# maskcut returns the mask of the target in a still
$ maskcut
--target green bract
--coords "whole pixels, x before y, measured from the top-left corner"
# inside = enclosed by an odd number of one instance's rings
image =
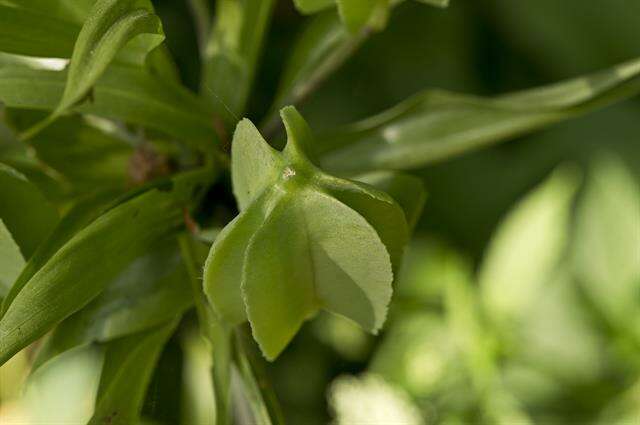
[[[287,147],[281,152],[270,147],[250,121],[242,120],[235,131],[232,149],[232,177],[234,192],[241,211],[240,215],[225,227],[214,243],[205,267],[205,291],[214,309],[222,319],[235,324],[249,319],[256,340],[267,358],[274,359],[294,336],[304,321],[323,309],[348,317],[370,332],[377,332],[383,324],[392,290],[393,269],[398,267],[409,233],[404,211],[390,196],[368,185],[327,175],[314,165],[311,158],[312,135],[305,121],[293,106],[281,110],[288,138]]]

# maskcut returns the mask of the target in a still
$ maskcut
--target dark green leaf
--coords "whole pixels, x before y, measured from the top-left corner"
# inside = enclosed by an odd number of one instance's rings
[[[21,174],[0,162],[0,218],[11,234],[26,259],[30,258],[38,246],[50,233],[58,220],[58,215],[56,210],[45,198],[42,193]]]
[[[350,173],[381,169],[409,169],[419,167],[509,139],[591,111],[636,95],[640,89],[640,60],[634,60],[602,72],[556,84],[492,99],[487,99],[438,91],[427,91],[412,98],[381,114],[351,125],[334,133],[321,138],[324,149],[329,150],[322,158],[322,165],[331,170]]]
[[[0,335],[4,343],[0,349],[0,364],[4,363],[22,348],[44,334],[47,330],[84,306],[103,291],[106,285],[115,277],[133,260],[164,238],[170,236],[178,230],[183,219],[183,209],[189,207],[190,200],[195,198],[213,178],[212,170],[199,170],[181,175],[126,201],[105,213],[71,238],[35,273],[14,298],[0,321]]]
[[[275,2],[271,0],[221,0],[216,3],[216,18],[204,54],[204,64],[202,88],[203,93],[216,112],[228,126],[235,124],[244,113],[251,86],[253,82],[262,45]]]
[[[88,424],[120,424],[125,425],[140,422],[140,413],[151,377],[162,349],[177,325],[178,320],[172,320],[159,328],[112,341],[106,345],[104,365],[101,376],[99,390],[94,413]]]
[[[12,235],[6,227],[0,218],[0,301],[5,297],[14,281],[16,280],[25,264],[25,261],[20,250],[20,249],[13,239]]]

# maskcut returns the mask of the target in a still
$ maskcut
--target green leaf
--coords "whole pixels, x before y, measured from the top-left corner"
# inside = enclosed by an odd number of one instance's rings
[[[129,180],[129,162],[134,152],[132,141],[124,138],[112,131],[108,132],[97,127],[93,122],[78,116],[63,117],[27,142],[35,149],[38,160],[55,171],[55,176],[67,185],[72,194],[80,194],[94,191],[96,187],[105,188],[125,188]],[[12,124],[20,131],[28,128],[41,117],[41,113],[23,110],[7,111]]]
[[[239,117],[244,114],[251,87],[256,73],[257,64],[274,5],[274,0],[221,0],[216,3],[216,17],[205,51],[202,87],[202,92],[217,114],[229,126],[235,125]]]
[[[278,176],[277,171],[282,168],[282,161],[278,152],[274,149],[263,139],[258,130],[247,118],[238,123],[234,135],[232,147],[232,157],[235,164],[232,168],[233,190],[241,211],[245,210],[255,199],[261,195]],[[261,143],[256,143],[257,139]]]
[[[176,327],[178,320],[173,320],[155,329],[112,341],[106,347],[104,365],[100,381],[100,385],[94,413],[88,424],[124,424],[139,423],[140,415],[148,385],[162,349]]]
[[[213,177],[213,172],[205,169],[182,174],[129,200],[108,211],[75,235],[56,252],[31,278],[17,294],[0,320],[0,336],[4,342],[0,350],[0,364],[4,363],[18,351],[44,334],[47,330],[84,306],[102,292],[108,283],[136,258],[162,239],[175,233],[180,227],[183,217],[183,209],[189,207],[190,200],[197,199]]]
[[[367,27],[374,29],[381,29],[386,23],[389,5],[389,0],[337,0],[338,11],[341,18],[347,27],[351,32],[355,32]]]
[[[200,332],[193,328],[188,328],[181,336],[181,345],[184,356],[183,364],[182,413],[182,424],[213,424],[224,423],[216,420],[217,412],[215,402],[214,385],[211,373],[213,364],[211,347],[203,337]]]
[[[124,46],[139,36],[144,37],[140,52],[132,52],[131,57],[131,62],[138,63],[142,62],[148,53],[159,45],[164,39],[161,22],[153,12],[151,4],[144,0],[98,0],[94,5],[76,40],[68,69],[66,84],[61,99],[52,113],[48,118],[25,133],[27,139],[60,116],[73,106],[83,101],[87,96],[91,97],[90,91],[109,65]]]
[[[30,421],[42,423],[85,423],[91,418],[99,387],[100,377],[104,362],[104,347],[93,344],[78,347],[65,352],[49,361],[29,376],[22,406],[30,416]]]
[[[2,309],[2,315],[6,311],[11,302],[33,276],[57,251],[61,247],[74,235],[98,217],[101,213],[106,211],[107,206],[111,203],[116,196],[112,191],[100,191],[76,203],[62,219],[47,238],[41,243],[36,251],[29,260],[19,277],[15,282],[3,302]]]
[[[321,137],[319,144],[325,152],[321,164],[328,169],[345,173],[355,173],[378,169],[412,169],[460,155],[473,150],[507,140],[589,112],[636,95],[640,89],[640,60],[634,60],[591,75],[551,85],[491,99],[487,99],[439,91],[426,91],[380,114]]]
[[[78,106],[74,110],[107,118],[116,119],[162,131],[171,136],[202,150],[210,151],[214,148],[217,137],[214,130],[209,109],[190,92],[177,84],[159,79],[141,69],[127,67],[111,66],[99,80],[93,90],[93,101]],[[51,110],[55,109],[64,89],[65,83],[65,73],[61,71],[51,71],[31,69],[17,66],[0,68],[0,100],[8,107],[23,109]]]
[[[335,5],[335,0],[293,0],[296,7],[301,13],[306,14],[311,14],[316,13],[327,8]]]
[[[102,342],[144,331],[172,320],[192,305],[193,301],[187,282],[187,275],[174,239],[169,239],[153,247],[146,253],[135,260],[105,288],[103,292],[86,306],[60,323],[41,349],[32,367],[35,368],[47,359],[74,346],[94,342]]]
[[[5,297],[14,281],[16,280],[25,264],[25,261],[18,246],[15,242],[11,234],[4,224],[1,218],[0,221],[0,301]]]
[[[0,218],[13,237],[24,257],[28,260],[37,248],[52,230],[58,220],[58,214],[54,207],[49,203],[40,191],[21,174],[0,162]]]
[[[541,288],[555,275],[558,266],[564,255],[568,239],[571,207],[578,183],[574,169],[561,168],[539,187],[521,201],[503,220],[491,241],[481,268],[479,280],[484,301],[490,314],[503,323],[511,323],[524,316],[531,303],[539,296]]]
[[[402,209],[387,195],[369,186],[329,176],[320,171],[308,158],[314,138],[305,121],[294,108],[286,108],[281,112],[288,136],[288,143],[282,153],[271,149],[251,124],[245,121],[238,125],[232,158],[232,169],[239,169],[233,176],[233,183],[241,205],[248,205],[219,235],[212,248],[205,267],[204,281],[205,291],[214,309],[224,320],[234,324],[249,319],[254,335],[266,357],[271,360],[281,352],[303,323],[321,308],[350,318],[370,332],[377,332],[384,321],[393,278],[391,258],[398,263],[408,238],[407,224]],[[248,185],[249,179],[260,179],[255,183]]]
[[[422,213],[427,196],[423,181],[420,178],[406,174],[394,172],[380,171],[356,176],[355,180],[368,184],[388,194],[401,206],[404,211],[410,230],[414,229]]]
[[[631,174],[619,157],[604,155],[595,160],[589,174],[584,195],[580,202],[577,217],[577,227],[573,244],[575,248],[573,262],[575,273],[593,301],[610,321],[618,327],[634,326],[638,323],[630,325],[629,318],[638,317],[640,306],[637,294],[640,290],[640,191]]]
[[[78,28],[41,10],[33,10],[18,4],[4,4],[0,5],[0,51],[10,53],[33,56],[48,57],[68,57],[73,48],[74,42],[78,33]]]

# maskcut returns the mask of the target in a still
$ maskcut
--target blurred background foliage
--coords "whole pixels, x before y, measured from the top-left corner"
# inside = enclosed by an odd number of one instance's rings
[[[640,423],[640,100],[633,100],[503,145],[487,149],[416,172],[424,181],[430,196],[396,288],[388,322],[380,336],[372,338],[347,321],[327,314],[307,324],[277,362],[265,366],[288,423],[439,423]],[[621,0],[452,0],[449,8],[442,10],[407,1],[395,10],[386,30],[376,35],[300,109],[313,128],[320,129],[372,115],[427,87],[488,96],[531,87],[595,71],[640,55],[640,2]],[[170,342],[160,360],[162,375],[154,377],[144,412],[159,422],[173,423],[198,409],[167,397],[182,382],[196,380],[195,387],[207,388],[206,378],[196,372],[207,368],[205,356],[195,340]],[[248,117],[263,116],[276,89],[283,62],[304,22],[288,1],[279,1],[262,62]],[[195,33],[186,1],[156,0],[155,5],[163,21],[169,45],[185,83],[197,90],[200,67]],[[63,392],[75,381],[80,389],[95,379],[80,367],[99,360],[88,350],[69,353],[78,369],[62,364],[37,380],[57,380]],[[0,370],[0,399],[17,398],[19,385],[1,385],[20,382],[29,366],[24,352]],[[78,170],[79,177],[90,184],[91,170]],[[49,130],[65,134],[63,119]],[[129,151],[109,152],[114,161]],[[63,413],[60,400],[49,400]],[[82,400],[86,392],[69,395]],[[59,160],[52,151],[48,162]]]

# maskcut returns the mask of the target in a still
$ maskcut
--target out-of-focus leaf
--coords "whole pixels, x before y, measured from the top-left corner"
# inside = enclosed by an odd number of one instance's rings
[[[104,74],[95,85],[91,102],[86,102],[73,109],[76,111],[124,121],[156,129],[203,150],[210,151],[214,148],[217,137],[210,118],[210,112],[204,104],[191,93],[178,85],[168,81],[163,81],[140,69],[112,66]],[[65,72],[32,69],[16,66],[0,68],[0,99],[6,106],[21,109],[54,110],[62,94],[65,84]]]
[[[61,176],[73,194],[92,192],[96,187],[105,188],[125,188],[128,181],[128,169],[129,161],[134,152],[131,142],[115,135],[113,132],[107,133],[81,117],[76,116],[62,118],[28,141],[35,150],[38,159],[56,172],[55,177]],[[12,123],[20,130],[30,127],[34,123],[34,118],[40,119],[41,114],[23,110],[12,110],[9,114]]]
[[[267,359],[273,359],[281,352],[303,323],[321,308],[350,318],[370,332],[376,332],[382,326],[391,294],[392,264],[397,268],[408,238],[408,227],[402,210],[392,198],[370,186],[326,175],[316,168],[307,155],[313,143],[311,131],[304,120],[294,108],[284,108],[282,114],[289,140],[283,152],[272,150],[248,120],[242,121],[238,126],[232,147],[233,182],[239,202],[244,209],[238,217],[224,229],[213,244],[205,269],[205,291],[214,309],[222,319],[231,323],[239,323],[249,318],[254,335]],[[273,256],[263,256],[264,251],[274,252]]]
[[[78,27],[56,18],[42,11],[27,9],[18,4],[13,5],[2,3],[0,7],[0,51],[10,53],[34,56],[49,57],[67,57],[73,48],[74,42],[78,32]]]
[[[33,12],[38,12],[44,15],[64,21],[68,24],[73,23],[81,24],[86,18],[96,0],[3,0],[3,3],[11,7]]]
[[[202,86],[202,93],[225,123],[230,126],[234,125],[244,113],[251,87],[253,82],[262,45],[275,2],[271,0],[221,0],[216,3],[216,18],[205,50]]]
[[[293,0],[296,7],[301,13],[306,14],[311,14],[316,13],[322,10],[335,5],[335,0]]]
[[[182,411],[182,423],[189,424],[209,424],[217,423],[216,418],[217,413],[215,401],[214,386],[211,374],[212,366],[212,354],[211,347],[202,336],[200,332],[193,329],[188,329],[181,339],[181,345],[184,353],[183,366],[183,372]]]
[[[106,345],[105,357],[94,414],[88,424],[120,424],[125,425],[140,422],[140,413],[151,377],[161,351],[179,321],[175,319],[153,330],[112,341]]]
[[[50,123],[86,97],[97,81],[115,57],[127,43],[134,42],[138,35],[145,40],[140,44],[141,51],[132,53],[131,61],[141,63],[150,51],[157,47],[164,39],[161,23],[148,0],[97,0],[93,6],[76,40],[68,69],[66,82],[62,96],[57,105],[50,116],[26,133],[32,134]]]
[[[175,233],[180,227],[183,217],[183,209],[190,207],[190,200],[197,199],[213,178],[213,171],[206,169],[185,173],[165,182],[111,209],[75,235],[66,243],[37,271],[18,293],[9,305],[0,321],[0,335],[4,343],[0,348],[0,365],[28,344],[44,334],[47,330],[84,306],[103,291],[106,285],[135,259],[161,240]]]
[[[187,281],[187,274],[178,251],[176,240],[170,239],[159,244],[133,262],[116,278],[108,285],[102,293],[85,307],[72,315],[59,324],[39,352],[33,368],[47,359],[74,346],[94,342],[104,342],[143,331],[170,321],[187,309],[193,302]]]
[[[104,348],[97,345],[85,345],[70,350],[52,359],[36,371],[28,379],[25,396],[21,404],[29,416],[29,423],[86,423],[92,416],[100,382],[100,377],[104,361]]]
[[[20,173],[0,162],[0,217],[16,242],[25,259],[29,259],[39,245],[49,234],[59,219],[56,210],[46,199],[41,192]]]
[[[427,196],[423,181],[419,178],[406,174],[394,172],[379,171],[356,176],[354,179],[370,185],[390,195],[403,209],[410,229],[414,229],[422,213]]]
[[[631,329],[636,328],[636,335],[640,338],[640,321],[630,320],[640,314],[640,300],[637,296],[640,292],[640,191],[633,178],[620,159],[612,156],[602,156],[595,160],[588,179],[585,192],[579,206],[575,241],[574,272],[594,302],[609,320],[618,327]]]
[[[5,297],[14,281],[16,280],[24,266],[25,262],[19,247],[15,242],[11,234],[4,224],[1,218],[0,221],[0,301]]]
[[[347,59],[362,43],[366,39],[366,34],[360,33],[353,35],[349,33],[339,19],[335,12],[326,12],[314,17],[298,38],[288,59],[284,69],[274,101],[267,119],[261,125],[261,129],[268,134],[276,130],[280,123],[277,116],[279,109],[288,104],[296,104],[304,99],[334,71],[342,65]]]
[[[543,87],[489,99],[438,91],[426,91],[380,114],[321,137],[319,148],[325,151],[321,164],[328,169],[346,173],[354,173],[377,169],[412,169],[462,154],[475,149],[500,142],[600,108],[636,95],[640,90],[640,60],[634,60],[591,75]]]
[[[560,168],[552,176],[517,205],[505,218],[493,237],[481,268],[479,280],[485,305],[492,316],[504,324],[514,325],[518,318],[526,316],[527,310],[538,297],[545,297],[540,288],[549,283],[564,255],[568,239],[570,213],[573,199],[577,188],[578,180],[574,170],[567,168]]]
[[[416,425],[420,425],[425,423],[419,410],[402,388],[392,386],[376,375],[364,375],[360,377],[343,376],[336,379],[331,385],[328,396],[329,402],[335,416],[335,423],[342,425],[372,423],[378,423]]]

